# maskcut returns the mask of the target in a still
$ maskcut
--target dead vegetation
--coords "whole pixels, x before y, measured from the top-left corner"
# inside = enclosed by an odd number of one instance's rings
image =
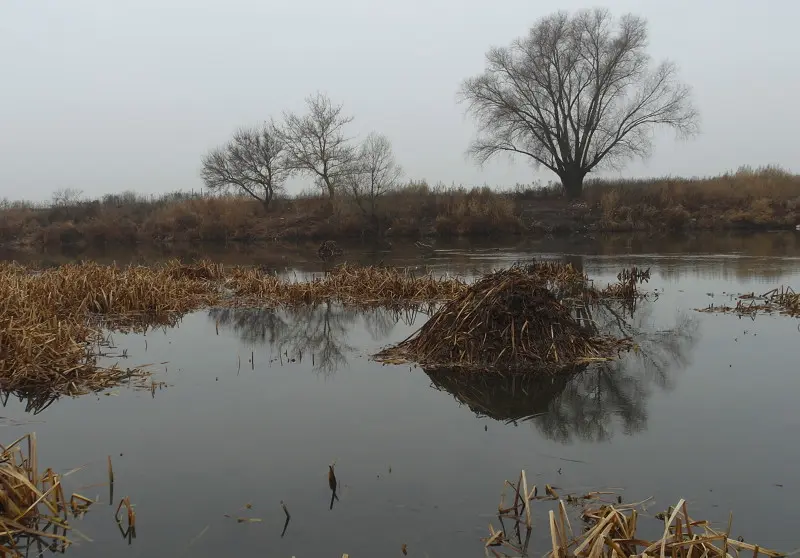
[[[284,304],[289,305],[317,303],[327,301],[360,306],[392,306],[412,304],[424,304],[448,300],[465,291],[467,285],[462,279],[454,277],[437,277],[430,274],[416,275],[404,269],[381,267],[356,267],[343,264],[322,276],[306,281],[293,281],[277,276],[266,275],[253,268],[238,267],[231,270],[227,275],[226,285],[242,300],[257,300],[271,304]]]
[[[37,444],[35,434],[31,433],[20,438],[7,446],[1,446],[0,463],[0,551],[4,556],[19,557],[28,555],[29,550],[36,548],[41,555],[45,549],[63,552],[70,543],[67,534],[69,530],[69,513],[75,516],[84,513],[94,501],[75,493],[67,500],[61,482],[61,477],[48,468],[40,472],[37,456]]]
[[[587,180],[583,203],[575,204],[563,199],[559,188],[519,185],[513,190],[453,187],[412,182],[378,197],[376,208],[365,214],[353,196],[340,195],[331,209],[328,196],[308,195],[274,200],[267,212],[260,201],[240,196],[211,196],[194,192],[174,193],[155,198],[129,192],[110,194],[93,201],[68,200],[48,206],[0,200],[0,243],[28,246],[71,246],[112,247],[179,243],[270,242],[277,240],[311,240],[359,238],[376,233],[399,238],[417,239],[431,234],[443,238],[559,232],[603,231],[608,232],[743,229],[793,229],[800,221],[800,176],[778,168],[766,167],[695,179],[672,177],[639,180]]]
[[[578,365],[611,360],[634,345],[629,338],[616,338],[601,332],[591,318],[586,306],[610,297],[633,297],[637,296],[636,283],[641,277],[635,270],[623,277],[623,283],[599,290],[589,284],[587,277],[569,265],[556,262],[538,262],[526,265],[518,264],[483,277],[445,304],[416,332],[396,346],[385,349],[374,357],[379,361],[393,363],[415,361],[427,369],[489,370],[506,373],[530,370],[547,371],[560,370]]]
[[[108,345],[107,331],[145,331],[152,326],[173,326],[184,313],[213,305],[238,304],[245,299],[269,306],[305,304],[325,301],[364,306],[399,306],[435,302],[452,297],[465,288],[465,282],[454,278],[438,278],[428,275],[418,277],[403,270],[384,268],[352,268],[342,265],[324,276],[307,281],[296,281],[267,274],[256,268],[229,268],[207,261],[185,264],[173,260],[161,265],[123,267],[80,262],[40,271],[9,263],[0,264],[0,390],[8,393],[25,394],[47,399],[52,395],[73,395],[102,390],[130,380],[142,382],[148,373],[141,369],[122,369],[116,366],[106,367],[98,365]]]
[[[758,295],[753,292],[738,295],[735,306],[711,304],[706,308],[695,309],[699,312],[708,313],[727,313],[742,316],[754,317],[758,314],[777,314],[800,318],[800,294],[795,292],[791,287],[782,286]]]
[[[734,538],[732,534],[732,514],[725,529],[711,527],[710,521],[693,519],[689,516],[685,500],[681,498],[676,505],[654,515],[662,536],[650,541],[641,534],[641,526],[648,518],[646,505],[650,499],[635,503],[622,503],[622,497],[611,491],[598,491],[577,495],[568,494],[563,499],[556,488],[546,484],[540,495],[537,486],[529,487],[524,469],[516,482],[505,481],[498,509],[499,530],[489,524],[489,536],[483,539],[488,554],[496,557],[529,556],[528,548],[534,526],[533,501],[558,501],[557,511],[549,510],[544,528],[550,535],[551,550],[544,555],[548,558],[583,557],[588,558],[621,558],[626,556],[689,558],[739,558],[741,552],[753,557],[781,558],[786,554],[744,542],[741,537]],[[511,488],[514,497],[511,505],[506,505],[506,487]],[[581,523],[582,530],[574,529],[569,515]],[[571,509],[582,508],[577,517],[569,513],[567,506]],[[507,529],[504,520],[511,520],[511,528]],[[514,554],[498,550],[502,547]]]

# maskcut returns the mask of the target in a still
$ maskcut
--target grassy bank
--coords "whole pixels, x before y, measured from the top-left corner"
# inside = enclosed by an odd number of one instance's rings
[[[371,238],[477,237],[524,234],[722,229],[789,229],[800,223],[800,176],[773,168],[746,170],[704,179],[671,178],[618,181],[596,180],[588,183],[582,203],[568,203],[555,188],[522,188],[500,192],[487,188],[474,189],[431,187],[424,183],[412,183],[377,199],[374,211],[365,211],[353,198],[341,197],[332,204],[324,197],[312,196],[278,199],[268,211],[257,201],[241,197],[176,193],[155,198],[126,193],[89,201],[62,199],[46,205],[4,201],[0,205],[0,244],[32,246],[130,246],[143,243],[200,242],[243,242]]]

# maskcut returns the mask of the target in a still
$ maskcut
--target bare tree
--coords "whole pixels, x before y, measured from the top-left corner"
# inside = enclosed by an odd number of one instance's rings
[[[646,51],[647,41],[646,20],[629,14],[614,22],[606,10],[579,11],[573,17],[562,11],[542,19],[532,27],[527,36],[513,41],[509,47],[490,49],[486,56],[486,70],[480,75],[462,82],[460,97],[477,121],[479,132],[469,151],[481,164],[501,153],[522,155],[558,174],[568,198],[580,197],[585,176],[602,164],[616,168],[630,158],[647,156],[652,148],[651,131],[661,125],[674,129],[679,137],[689,137],[698,131],[698,114],[690,100],[690,88],[677,80],[676,66],[667,60],[652,68]]]
[[[344,181],[348,191],[354,198],[364,215],[373,220],[374,227],[379,230],[379,219],[377,209],[377,200],[387,192],[397,187],[403,174],[402,168],[397,164],[390,140],[384,136],[373,132],[368,135],[362,143],[352,164],[351,170],[347,172]]]
[[[281,190],[284,182],[291,172],[287,164],[283,137],[277,125],[271,121],[259,128],[243,128],[236,131],[232,139],[224,146],[212,150],[203,158],[201,175],[207,189],[221,191],[230,188],[235,188],[258,200],[267,208],[277,192]]]
[[[79,204],[83,196],[83,191],[75,188],[63,188],[55,191],[52,195],[52,206],[67,206]]]
[[[289,166],[296,171],[311,175],[318,180],[314,181],[333,199],[337,186],[351,167],[355,152],[344,132],[344,127],[354,119],[350,116],[343,115],[343,105],[334,105],[326,95],[319,93],[306,99],[308,112],[303,115],[285,113],[285,126],[282,134],[285,141]]]

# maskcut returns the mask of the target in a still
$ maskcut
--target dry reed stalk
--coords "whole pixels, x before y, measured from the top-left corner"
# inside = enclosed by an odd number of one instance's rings
[[[74,493],[68,501],[65,497],[60,477],[49,468],[39,473],[35,433],[29,433],[6,446],[1,446],[0,461],[0,552],[5,556],[22,557],[26,548],[38,541],[62,551],[71,543],[66,536],[69,526],[67,522],[69,509],[75,515],[84,512],[94,501]]]
[[[592,322],[575,318],[565,302],[568,298],[599,298],[603,295],[587,284],[585,277],[568,265],[549,263],[539,263],[528,266],[516,266],[487,275],[463,291],[460,295],[446,303],[416,332],[399,344],[374,355],[377,360],[391,363],[414,361],[429,369],[443,368],[464,370],[545,371],[561,370],[585,363],[609,360],[631,347],[630,341],[600,334]]]

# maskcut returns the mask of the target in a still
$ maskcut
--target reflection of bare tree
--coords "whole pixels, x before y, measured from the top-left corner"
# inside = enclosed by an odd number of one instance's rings
[[[284,315],[275,309],[267,308],[211,308],[208,316],[219,325],[226,327],[234,331],[247,344],[268,344],[273,345],[277,343],[279,339],[284,338],[289,327]]]
[[[416,316],[415,311],[395,311],[384,308],[376,308],[363,311],[331,303],[281,308],[216,308],[209,310],[209,317],[219,325],[231,329],[246,343],[270,345],[276,352],[289,358],[301,358],[309,355],[315,369],[331,374],[347,363],[347,355],[356,349],[347,341],[360,316],[373,341],[379,341],[387,337],[397,323],[412,323]]]
[[[581,367],[555,376],[539,376],[529,377],[492,375],[477,377],[443,371],[428,371],[434,388],[451,393],[459,402],[469,406],[476,414],[507,422],[531,422],[549,439],[567,444],[576,438],[588,441],[609,440],[616,429],[631,435],[646,428],[647,418],[646,405],[654,387],[671,390],[674,372],[685,367],[688,361],[688,354],[696,342],[696,321],[685,317],[679,320],[676,327],[666,330],[654,331],[645,324],[650,313],[650,305],[644,304],[632,318],[611,305],[593,307],[588,314],[601,332],[632,337],[639,347],[638,351],[627,355],[614,363]]]
[[[311,304],[290,309],[292,316],[287,336],[281,338],[277,348],[282,353],[298,357],[311,352],[315,368],[327,373],[333,373],[347,363],[346,354],[352,352],[355,348],[347,343],[347,336],[358,316],[357,311],[329,303]]]
[[[383,308],[375,308],[364,312],[363,317],[364,323],[373,341],[379,341],[389,336],[397,322],[394,315]]]
[[[697,321],[689,317],[681,317],[675,327],[665,330],[649,331],[643,323],[651,307],[646,306],[628,320],[620,320],[620,315],[610,306],[602,305],[605,310],[595,311],[594,316],[601,331],[609,331],[616,327],[624,329],[613,333],[632,337],[639,349],[615,362],[590,368],[574,376],[564,390],[551,401],[547,412],[533,419],[537,427],[548,438],[565,444],[576,438],[587,441],[602,441],[610,439],[616,427],[629,435],[646,429],[647,417],[646,405],[654,385],[660,389],[672,389],[675,372],[683,369],[688,363],[688,355],[697,341]]]

